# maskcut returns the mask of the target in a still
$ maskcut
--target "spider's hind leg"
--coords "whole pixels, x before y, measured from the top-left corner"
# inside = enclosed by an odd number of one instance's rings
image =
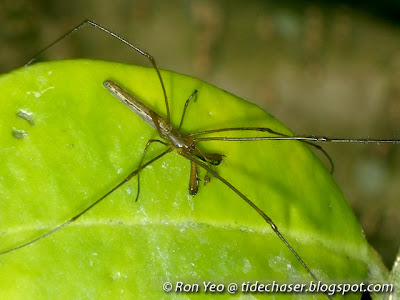
[[[225,155],[217,154],[211,154],[199,152],[199,153],[195,155],[198,158],[207,163],[210,168],[213,166],[211,165],[218,165],[222,162]],[[203,180],[204,184],[205,185],[209,183],[210,181],[210,175],[208,171],[207,171],[205,176]],[[193,171],[193,164],[195,165],[197,165],[192,162],[191,175]],[[196,171],[197,173],[197,168]],[[192,174],[191,177],[192,179]],[[198,176],[197,179],[198,181]],[[197,194],[197,189],[196,192]]]
[[[224,156],[226,155],[216,154],[205,154],[201,153],[195,156],[197,157],[203,161],[211,165],[219,165],[222,161]]]
[[[198,183],[199,181],[197,165],[193,160],[191,163],[190,173],[189,186],[189,194],[193,196],[197,194],[198,190]],[[216,154],[203,154],[202,152],[198,151],[198,153],[194,155],[206,163],[211,168],[212,165],[218,165],[222,162],[224,155]],[[208,172],[207,172],[204,178],[204,183],[206,184],[210,182],[210,177]]]

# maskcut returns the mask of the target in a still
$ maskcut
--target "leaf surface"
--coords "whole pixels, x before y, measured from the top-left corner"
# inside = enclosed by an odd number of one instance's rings
[[[52,235],[19,250],[0,256],[0,299],[107,299],[162,298],[170,295],[161,290],[164,282],[198,283],[203,291],[202,281],[222,284],[256,282],[309,283],[311,279],[296,259],[258,214],[238,196],[215,178],[205,186],[200,182],[200,192],[194,197],[188,195],[189,162],[174,151],[140,172],[141,190],[139,201],[135,203],[137,179],[132,179],[76,221]],[[0,77],[2,117],[0,121],[0,252],[14,248],[51,230],[76,215],[120,182],[137,167],[147,141],[158,133],[113,97],[101,84],[107,79],[115,80],[161,116],[165,116],[165,107],[160,84],[153,69],[98,61],[79,60],[44,63],[21,69]],[[203,152],[224,154],[226,158],[215,169],[270,216],[287,239],[317,276],[325,282],[365,282],[373,271],[377,280],[383,280],[387,272],[365,240],[362,231],[342,194],[324,165],[304,144],[294,141],[258,141],[254,142],[203,142],[198,144]],[[186,133],[216,128],[249,126],[268,127],[287,135],[291,132],[273,117],[258,107],[197,79],[163,70],[162,74],[170,101],[172,124],[178,126],[185,100],[197,89],[198,101],[190,103],[182,130]],[[171,297],[195,298],[216,295],[200,293],[191,294],[172,292]],[[148,151],[147,160],[165,150],[157,144]],[[291,299],[292,294],[277,293],[271,297]],[[250,136],[249,132],[234,132],[228,136]],[[306,300],[312,294],[300,294]],[[257,298],[265,295],[257,293],[251,295]],[[231,297],[226,291],[221,297]],[[322,294],[312,296],[327,299]],[[359,295],[347,294],[357,299]]]

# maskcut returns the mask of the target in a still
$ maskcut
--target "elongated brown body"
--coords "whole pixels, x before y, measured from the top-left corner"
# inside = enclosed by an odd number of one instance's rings
[[[176,149],[178,153],[185,156],[186,155],[196,156],[205,162],[212,165],[217,165],[221,163],[223,155],[217,154],[210,154],[202,153],[195,145],[193,138],[180,132],[179,130],[175,129],[163,118],[149,108],[139,100],[134,97],[116,83],[110,80],[106,80],[103,84],[117,99],[130,109],[149,125],[158,131],[161,137],[169,141],[170,147]],[[192,161],[191,164],[191,171],[189,181],[189,191],[190,195],[195,195],[198,190],[198,182],[197,167],[196,163]]]

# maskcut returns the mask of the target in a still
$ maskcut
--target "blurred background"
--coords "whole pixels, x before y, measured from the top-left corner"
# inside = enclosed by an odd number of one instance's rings
[[[22,66],[39,50],[85,19],[92,19],[117,33],[153,55],[161,68],[167,69],[197,77],[261,106],[278,118],[296,133],[343,137],[400,138],[400,2],[395,0],[373,1],[344,1],[202,0],[183,1],[139,0],[86,0],[55,1],[41,0],[0,0],[0,74]],[[364,228],[367,239],[379,251],[388,267],[392,266],[400,241],[400,145],[368,145],[338,144],[325,146],[335,162],[335,177]],[[43,60],[83,58],[82,57],[148,65],[145,59],[103,33],[88,27],[55,47],[44,56]]]

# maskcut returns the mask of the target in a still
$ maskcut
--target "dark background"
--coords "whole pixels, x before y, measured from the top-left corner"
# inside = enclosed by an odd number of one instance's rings
[[[0,72],[4,73],[21,66],[40,49],[86,18],[95,20],[151,53],[156,59],[161,67],[200,78],[246,99],[255,102],[273,114],[297,133],[350,137],[400,138],[400,4],[396,1],[283,1],[231,0],[219,1],[195,0],[143,1],[120,0],[58,1],[0,0]],[[387,266],[391,268],[400,240],[400,145],[359,145],[342,144],[325,146],[335,161],[335,178],[342,188],[361,223],[370,242],[382,255]],[[68,59],[84,57],[148,65],[147,61],[120,43],[93,29],[86,28],[51,50],[43,59]]]

